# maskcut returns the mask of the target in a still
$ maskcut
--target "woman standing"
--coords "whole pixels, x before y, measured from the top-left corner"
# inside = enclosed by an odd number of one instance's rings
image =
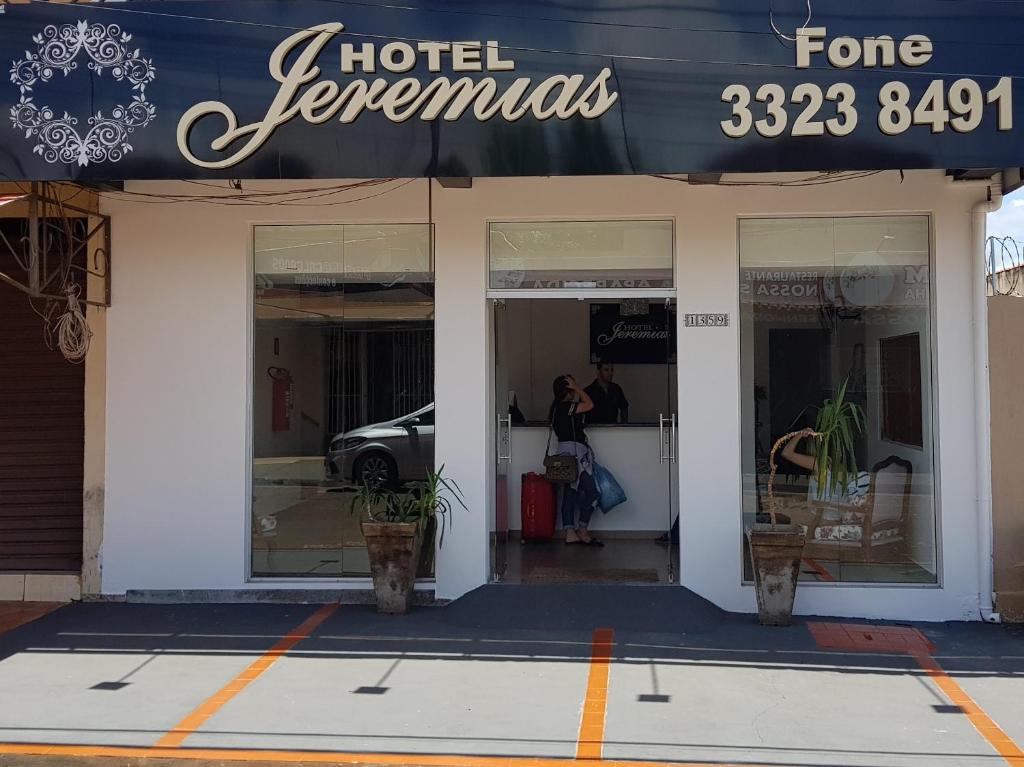
[[[602,542],[590,535],[588,525],[599,496],[594,478],[593,454],[589,446],[584,427],[584,414],[592,410],[594,405],[591,399],[570,374],[555,378],[552,385],[554,398],[549,413],[549,420],[557,440],[556,453],[575,457],[579,468],[577,481],[563,485],[560,506],[566,544],[603,546]]]

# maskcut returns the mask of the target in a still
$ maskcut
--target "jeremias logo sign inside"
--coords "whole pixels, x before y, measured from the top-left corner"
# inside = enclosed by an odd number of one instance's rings
[[[537,83],[526,77],[515,78],[507,87],[500,87],[493,76],[436,77],[426,82],[412,76],[390,81],[366,76],[381,71],[400,75],[412,71],[422,62],[430,73],[441,72],[443,62],[455,73],[514,72],[516,63],[499,50],[498,42],[393,42],[381,45],[343,43],[340,47],[340,83],[318,65],[323,53],[345,26],[337,21],[316,26],[288,37],[273,51],[269,61],[269,73],[280,85],[262,120],[240,126],[232,106],[219,101],[204,101],[187,110],[178,124],[177,141],[182,155],[192,164],[209,169],[229,168],[252,156],[281,126],[298,117],[314,125],[333,121],[352,123],[365,111],[380,112],[395,123],[411,119],[456,121],[468,112],[479,122],[497,117],[512,123],[528,115],[536,119],[599,118],[615,104],[619,95],[609,89],[610,69],[604,67],[593,79],[581,74],[555,75]],[[204,117],[222,117],[227,127],[209,146],[214,153],[223,154],[236,142],[248,139],[229,155],[213,160],[200,159],[191,145],[191,131]]]

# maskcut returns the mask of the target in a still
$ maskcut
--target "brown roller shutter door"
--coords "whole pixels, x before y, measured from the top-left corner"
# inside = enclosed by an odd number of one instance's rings
[[[0,572],[80,571],[82,562],[84,414],[84,366],[68,363],[58,351],[49,351],[44,341],[42,320],[31,307],[27,296],[9,285],[0,282]],[[0,230],[14,244],[25,234],[25,220],[0,218]],[[23,281],[24,275],[0,240],[0,271]]]

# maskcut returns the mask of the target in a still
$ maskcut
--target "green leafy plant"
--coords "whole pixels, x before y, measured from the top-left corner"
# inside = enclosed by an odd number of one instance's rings
[[[417,523],[425,527],[430,518],[438,518],[439,545],[443,545],[445,530],[452,526],[452,512],[458,507],[468,511],[461,488],[455,481],[444,476],[444,464],[436,471],[428,471],[425,480],[415,483],[403,493],[379,484],[364,483],[359,486],[351,501],[350,510],[354,513],[360,509],[368,521],[386,524]]]
[[[857,404],[846,400],[848,379],[841,386],[835,399],[827,399],[817,411],[814,440],[815,470],[819,499],[838,493],[847,487],[849,480],[858,474],[854,444],[854,439],[864,431],[864,413]]]
[[[777,471],[776,452],[794,437],[812,438],[814,442],[814,472],[819,500],[843,492],[851,479],[858,475],[854,439],[863,432],[865,421],[863,411],[857,404],[846,400],[848,379],[843,383],[834,399],[826,399],[817,410],[815,427],[790,432],[780,437],[774,444],[769,457],[770,471],[767,488],[769,512],[772,528],[777,524],[776,504],[774,494],[774,483]]]

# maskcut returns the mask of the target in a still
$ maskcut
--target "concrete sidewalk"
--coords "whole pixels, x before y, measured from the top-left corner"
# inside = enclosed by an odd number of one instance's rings
[[[1024,631],[980,624],[926,624],[913,627],[845,626],[839,621],[800,622],[787,629],[761,629],[753,617],[724,613],[679,587],[573,586],[496,586],[483,588],[446,607],[421,608],[403,617],[380,616],[364,606],[79,604],[67,607],[0,636],[0,765],[111,764],[275,763],[400,764],[463,767],[539,767],[600,759],[610,765],[705,764],[898,767],[904,765],[1024,765]]]

